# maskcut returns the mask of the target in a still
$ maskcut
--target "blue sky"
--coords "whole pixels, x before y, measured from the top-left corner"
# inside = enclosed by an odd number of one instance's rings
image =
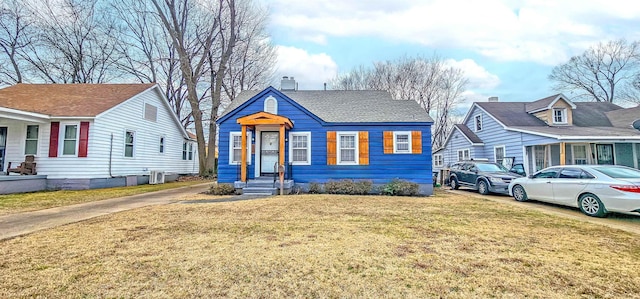
[[[501,101],[533,101],[556,93],[547,77],[554,66],[562,63],[597,43],[615,39],[640,40],[640,6],[629,0],[582,0],[578,1],[560,0],[484,0],[480,1],[446,0],[371,0],[367,1],[347,0],[264,0],[269,8],[271,15],[268,29],[278,52],[277,77],[294,76],[302,89],[322,89],[324,82],[359,65],[369,66],[376,61],[394,60],[405,55],[410,57],[438,55],[452,64],[463,69],[470,82],[468,90],[464,95],[466,102],[484,101],[491,96],[498,96]]]

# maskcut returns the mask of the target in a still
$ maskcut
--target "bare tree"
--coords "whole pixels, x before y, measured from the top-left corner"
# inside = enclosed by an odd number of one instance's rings
[[[554,68],[548,78],[556,83],[555,89],[559,91],[567,91],[576,92],[575,97],[603,102],[613,102],[619,100],[627,100],[630,93],[627,92],[632,85],[633,79],[638,72],[640,43],[636,42],[630,42],[622,39],[599,44],[590,48],[580,55],[572,57],[569,61]]]
[[[436,148],[443,146],[443,142],[452,128],[453,124],[451,117],[451,112],[455,106],[459,102],[468,82],[461,70],[448,66],[440,57],[434,55],[430,58],[417,58],[403,57],[395,61],[377,62],[369,69],[360,65],[345,75],[340,75],[331,81],[332,89],[347,90],[384,90],[390,93],[395,100],[413,100],[419,103],[423,110],[434,117],[434,123],[432,127],[432,146]]]
[[[24,49],[30,45],[32,41],[32,25],[31,14],[24,6],[22,1],[14,0],[7,0],[0,5],[0,83],[11,84],[18,83],[22,83],[24,79],[23,74],[25,68],[24,61],[21,59]]]
[[[30,2],[30,9],[35,15],[34,25],[38,26],[36,39],[30,46],[24,58],[35,70],[33,76],[42,81],[54,83],[100,83],[110,81],[120,76],[113,64],[120,58],[115,50],[118,34],[113,19],[103,11],[99,0],[78,1],[74,0],[41,0]]]

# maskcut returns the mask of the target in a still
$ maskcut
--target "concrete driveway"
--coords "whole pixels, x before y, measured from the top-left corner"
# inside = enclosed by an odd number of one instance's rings
[[[492,201],[531,209],[545,213],[572,219],[601,225],[621,230],[640,235],[640,216],[636,216],[612,213],[614,214],[609,214],[607,218],[597,218],[584,215],[579,209],[530,200],[526,202],[518,202],[508,195],[482,195],[473,190],[462,188],[458,190],[454,190],[443,188],[448,192],[468,196],[487,199]]]
[[[0,216],[0,240],[11,238],[44,229],[51,228],[117,212],[134,209],[147,206],[167,204],[177,202],[186,196],[193,194],[197,194],[205,191],[210,187],[211,183],[201,184],[123,197],[78,204],[35,211],[12,214]]]

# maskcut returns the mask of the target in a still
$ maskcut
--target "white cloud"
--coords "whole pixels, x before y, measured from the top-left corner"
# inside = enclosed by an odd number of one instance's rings
[[[293,47],[281,46],[277,46],[278,59],[276,73],[277,82],[272,83],[274,87],[280,88],[280,78],[284,76],[294,77],[300,90],[320,90],[324,88],[323,84],[336,76],[338,72],[338,67],[334,60],[328,55],[324,53],[314,54],[310,54],[305,50]]]
[[[492,89],[498,86],[501,82],[498,76],[494,74],[492,74],[473,60],[469,59],[465,59],[460,61],[450,59],[445,61],[446,64],[459,69],[463,70],[465,76],[469,81],[468,88],[472,90],[475,89]]]
[[[332,36],[342,37],[363,36],[378,37],[392,41],[409,42],[437,48],[461,48],[473,51],[497,60],[510,61],[531,61],[552,65],[563,62],[569,57],[583,51],[585,47],[599,41],[624,37],[631,40],[640,39],[640,33],[636,30],[640,25],[640,5],[633,5],[627,0],[578,0],[574,1],[504,0],[485,0],[481,1],[453,0],[340,1],[330,0],[302,1],[294,0],[272,0],[273,13],[272,20],[275,27],[283,27],[300,39],[317,41],[323,44]]]

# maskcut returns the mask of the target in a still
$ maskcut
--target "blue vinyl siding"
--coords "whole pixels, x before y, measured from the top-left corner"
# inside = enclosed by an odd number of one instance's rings
[[[219,124],[219,146],[218,181],[222,183],[234,182],[238,177],[236,165],[229,165],[229,132],[241,132],[241,126],[235,122],[237,118],[263,111],[264,107],[264,99],[269,96],[275,97],[278,102],[278,115],[288,117],[294,124],[293,129],[285,132],[287,139],[290,132],[311,132],[311,165],[292,165],[293,178],[296,183],[325,182],[329,180],[349,179],[362,180],[370,180],[377,184],[386,183],[395,178],[402,179],[422,184],[432,184],[431,134],[430,123],[403,124],[375,123],[332,124],[323,122],[306,110],[280,93],[274,90],[267,89],[267,92],[263,92],[223,117]],[[327,131],[348,131],[352,132],[367,131],[369,135],[369,165],[327,165]],[[383,131],[422,131],[422,154],[383,154]],[[285,161],[289,161],[289,150],[290,140],[285,142]],[[249,169],[249,178],[254,177],[255,155],[252,155],[253,164]],[[257,144],[254,149],[259,150]]]

